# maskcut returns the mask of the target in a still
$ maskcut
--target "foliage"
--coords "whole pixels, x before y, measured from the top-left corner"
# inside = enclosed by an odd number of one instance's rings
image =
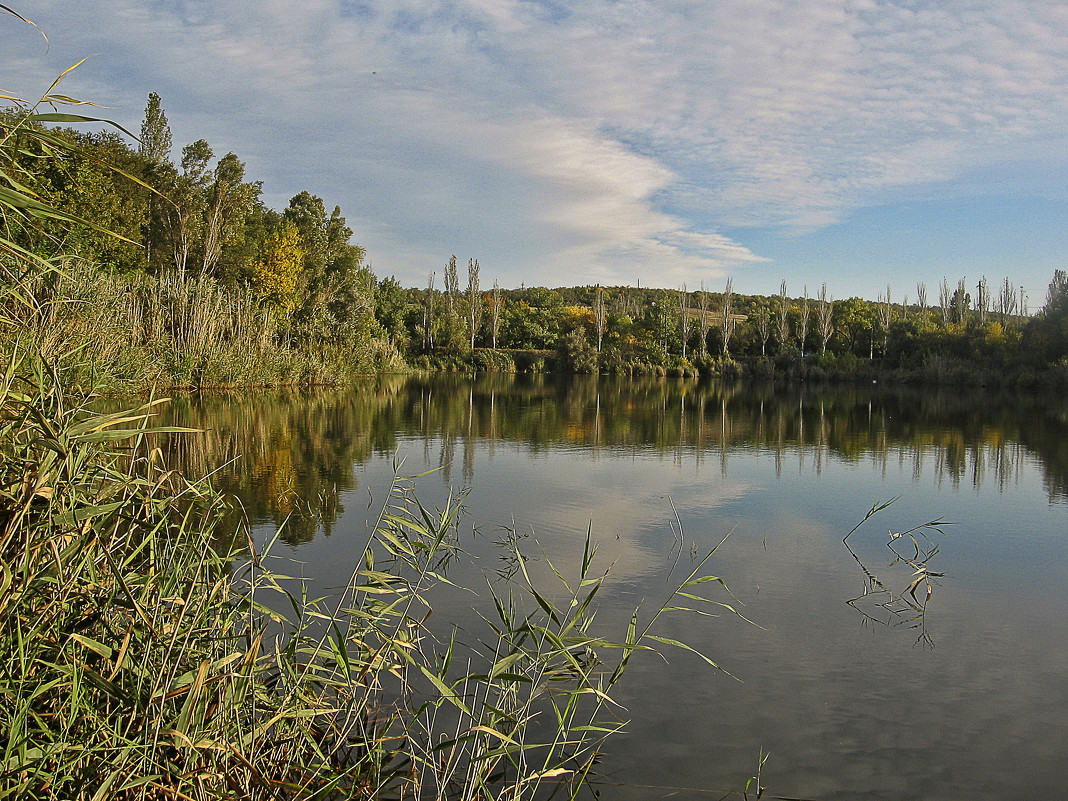
[[[269,236],[264,244],[262,255],[253,266],[253,283],[256,293],[284,315],[291,312],[296,302],[297,287],[304,260],[304,253],[299,232],[294,224],[287,222]]]

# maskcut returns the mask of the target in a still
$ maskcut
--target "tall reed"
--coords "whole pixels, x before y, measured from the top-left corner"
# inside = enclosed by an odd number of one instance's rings
[[[453,501],[435,512],[420,505],[410,481],[396,480],[341,593],[313,600],[271,568],[270,553],[258,553],[245,529],[227,530],[227,505],[204,482],[191,482],[168,470],[144,434],[152,404],[128,413],[95,415],[65,394],[59,373],[31,353],[8,366],[0,390],[0,643],[0,798],[148,799],[531,798],[552,785],[573,794],[588,781],[604,739],[624,725],[609,695],[635,652],[674,642],[656,636],[651,627],[664,608],[642,621],[636,611],[624,637],[613,641],[594,634],[590,625],[605,575],[592,572],[595,551],[588,536],[582,562],[560,593],[533,586],[516,553],[516,582],[494,588],[494,614],[478,644],[436,639],[427,628],[429,590],[447,580],[446,567],[458,554],[455,531],[461,505]],[[678,590],[699,606],[698,586],[716,578],[698,575],[708,556]]]

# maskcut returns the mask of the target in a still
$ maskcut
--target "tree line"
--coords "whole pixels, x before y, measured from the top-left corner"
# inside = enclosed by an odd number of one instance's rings
[[[49,151],[46,137],[31,138],[21,158],[6,164],[7,178],[85,224],[26,218],[5,221],[9,238],[36,254],[77,258],[111,277],[184,280],[189,304],[202,302],[208,286],[247,305],[247,318],[263,320],[259,338],[284,351],[310,353],[359,370],[406,365],[427,368],[559,370],[584,373],[786,373],[805,377],[879,369],[938,375],[980,365],[995,375],[1011,365],[1016,374],[1062,368],[1068,353],[1068,291],[1064,271],[1055,272],[1043,310],[1031,316],[1024,290],[1007,277],[997,283],[942,280],[930,294],[924,282],[897,296],[889,284],[875,301],[854,297],[836,300],[825,285],[790,295],[785,279],[772,296],[739,295],[728,278],[721,290],[585,286],[564,288],[483,286],[480,260],[468,258],[465,272],[455,254],[430,272],[424,287],[404,287],[393,277],[376,278],[338,205],[328,212],[323,199],[303,190],[280,212],[262,203],[262,182],[247,178],[245,165],[233,151],[219,157],[203,138],[172,154],[172,133],[159,95],[151,93],[136,146],[117,133],[54,129],[70,147]],[[0,126],[19,135],[18,111],[0,112]],[[182,347],[174,321],[158,330]],[[219,326],[220,338],[236,326]]]

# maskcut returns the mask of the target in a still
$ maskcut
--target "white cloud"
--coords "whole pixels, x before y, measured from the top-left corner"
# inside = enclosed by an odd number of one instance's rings
[[[343,206],[380,268],[414,283],[455,251],[500,266],[502,282],[702,281],[755,264],[762,257],[720,231],[749,225],[805,230],[831,224],[893,189],[953,178],[1005,158],[1040,161],[1064,150],[1068,119],[1068,6],[1043,2],[933,2],[694,0],[584,0],[560,5],[509,0],[336,2],[147,3],[128,1],[26,9],[53,40],[48,56],[36,57],[23,32],[0,28],[0,42],[11,56],[0,72],[0,85],[14,90],[36,59],[58,72],[76,55],[100,53],[70,81],[77,90],[121,107],[122,121],[135,128],[148,90],[161,92],[179,143],[205,136],[219,151],[236,150],[276,203],[305,187]]]

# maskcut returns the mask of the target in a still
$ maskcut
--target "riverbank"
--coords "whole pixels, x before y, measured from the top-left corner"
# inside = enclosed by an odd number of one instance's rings
[[[849,351],[802,354],[794,349],[769,357],[743,353],[735,356],[681,355],[640,348],[623,349],[613,344],[599,353],[582,337],[563,336],[555,348],[436,347],[426,352],[406,355],[381,326],[368,321],[360,337],[300,337],[287,319],[248,292],[225,287],[205,276],[111,274],[78,259],[67,259],[54,270],[42,271],[23,285],[24,302],[10,304],[0,329],[0,354],[8,358],[20,342],[34,342],[42,357],[62,367],[67,388],[76,392],[118,395],[175,390],[292,386],[335,386],[368,374],[407,370],[460,372],[559,373],[769,380],[787,382],[884,382],[909,385],[994,387],[1027,390],[1068,388],[1068,361],[1025,360],[1001,349],[966,357],[933,351],[920,351],[891,358],[861,358]]]

